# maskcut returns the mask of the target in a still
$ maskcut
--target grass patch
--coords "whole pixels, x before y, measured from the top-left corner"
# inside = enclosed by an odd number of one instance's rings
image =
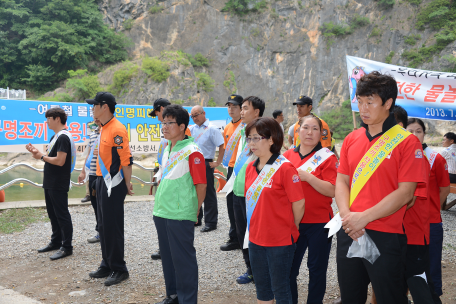
[[[149,13],[152,14],[161,13],[164,9],[164,7],[160,5],[155,5],[149,8]]]
[[[415,5],[420,5],[422,1],[423,0],[405,0],[408,2]]]
[[[197,88],[206,92],[210,92],[213,91],[214,83],[214,81],[208,74],[204,73],[195,73],[196,76],[198,80],[197,81]]]
[[[370,36],[369,37],[381,36],[382,32],[378,27],[379,26],[375,25],[371,32]]]
[[[133,27],[134,21],[134,19],[128,19],[123,22],[123,26],[125,30],[129,30]]]
[[[411,45],[415,45],[417,41],[421,39],[421,35],[417,34],[413,34],[409,36],[406,36],[405,40],[404,41],[406,44]]]
[[[75,71],[71,70],[68,71],[69,78],[66,83],[66,89],[70,90],[74,90],[74,96],[70,96],[69,94],[58,96],[66,101],[71,101],[75,99],[77,101],[81,101],[88,98],[93,98],[97,92],[102,91],[97,75],[89,75],[87,69],[79,69]]]
[[[392,58],[395,54],[394,50],[393,52],[392,50],[385,59],[385,63],[391,64],[392,60]]]
[[[151,78],[156,82],[160,83],[168,79],[170,75],[168,63],[164,62],[163,62],[159,59],[155,57],[149,58],[151,57],[145,57],[142,62],[142,70]]]
[[[124,86],[130,82],[132,78],[136,76],[138,71],[139,67],[131,62],[125,62],[124,64],[119,70],[115,71],[113,77],[113,81],[109,88],[115,95],[119,95],[119,94],[122,90]]]
[[[353,32],[352,28],[348,25],[344,24],[334,24],[331,20],[330,22],[324,23],[320,28],[320,29],[322,33],[325,38],[329,38],[335,36],[340,36],[347,35],[353,33]]]
[[[212,96],[208,102],[208,106],[211,107],[216,107],[217,105],[214,100],[214,96],[213,98]]]
[[[42,222],[49,222],[49,218],[47,217],[47,213],[45,209],[37,208],[24,208],[22,209],[11,209],[5,210],[0,213],[0,233],[5,234],[10,234],[16,232],[20,232],[24,230],[28,225],[41,221]]]
[[[237,86],[236,84],[234,72],[230,71],[229,70],[228,80],[225,80],[223,83],[223,84],[230,93],[235,94],[237,91]]]
[[[368,17],[363,17],[358,14],[355,14],[353,19],[352,20],[350,24],[351,27],[360,27],[365,26],[371,23]]]

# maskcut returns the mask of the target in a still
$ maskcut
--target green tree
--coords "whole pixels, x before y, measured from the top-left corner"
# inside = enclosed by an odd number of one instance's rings
[[[342,103],[342,106],[323,113],[320,116],[328,125],[333,132],[334,132],[333,137],[336,139],[344,139],[353,129],[353,119],[350,100],[347,100]]]

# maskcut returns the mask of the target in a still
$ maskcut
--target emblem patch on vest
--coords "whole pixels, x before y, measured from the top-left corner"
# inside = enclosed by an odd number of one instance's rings
[[[415,152],[415,158],[423,158],[423,155],[421,150],[419,149],[418,148]]]
[[[198,164],[196,165],[200,164],[201,161],[200,160],[198,157],[195,157],[194,160],[194,164]]]
[[[121,136],[117,135],[114,139],[114,143],[118,145],[121,145],[123,142],[123,138]]]
[[[300,180],[299,176],[295,174],[295,176],[294,174],[292,178],[293,182],[293,183],[297,183],[301,181]]]

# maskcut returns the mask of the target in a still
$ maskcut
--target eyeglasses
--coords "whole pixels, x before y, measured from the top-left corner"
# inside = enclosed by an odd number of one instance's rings
[[[192,118],[192,119],[202,114],[204,112],[201,112],[201,113],[189,116]]]
[[[161,128],[166,127],[171,127],[173,123],[174,124],[177,124],[177,122],[163,122],[161,123],[160,124]]]
[[[247,137],[246,140],[247,143],[252,143],[250,142],[256,143],[263,139],[269,139],[265,137]]]

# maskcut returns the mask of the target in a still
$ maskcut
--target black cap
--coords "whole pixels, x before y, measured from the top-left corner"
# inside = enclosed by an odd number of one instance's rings
[[[153,105],[153,109],[149,114],[150,116],[155,117],[156,117],[156,115],[155,111],[157,111],[161,106],[164,107],[165,107],[171,104],[167,99],[163,98],[158,98],[160,99],[155,100]]]
[[[94,99],[86,99],[86,102],[89,104],[94,105],[98,104],[103,103],[109,104],[116,105],[116,101],[114,96],[111,93],[107,92],[98,92],[95,97]]]
[[[293,105],[312,105],[313,103],[312,99],[311,98],[307,96],[301,95],[294,103],[293,101]]]
[[[243,97],[239,95],[233,94],[229,96],[228,99],[227,103],[224,105],[230,104],[228,103],[232,103],[232,104],[241,106],[242,105]]]

